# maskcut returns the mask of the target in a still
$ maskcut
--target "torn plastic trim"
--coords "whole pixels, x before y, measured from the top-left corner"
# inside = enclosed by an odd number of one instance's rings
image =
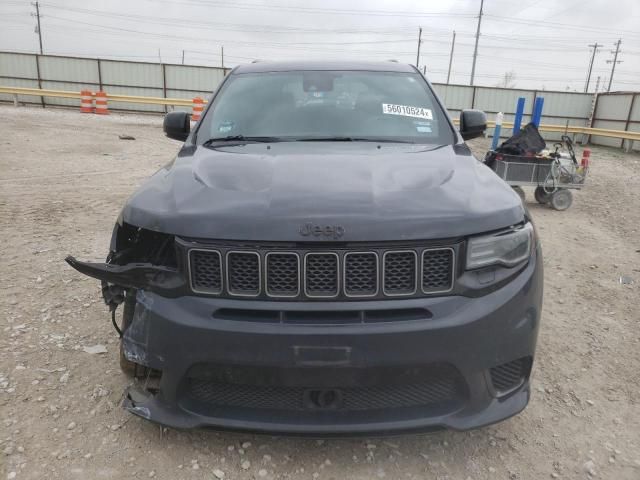
[[[135,384],[128,386],[124,392],[122,403],[122,408],[127,411],[135,415],[159,424],[168,426],[173,428],[188,429],[199,427],[205,425],[197,416],[189,415],[182,411],[175,408],[168,408],[159,401],[158,396],[158,392],[152,392],[140,385]]]
[[[64,259],[70,266],[79,272],[93,278],[126,288],[143,289],[168,297],[177,297],[183,295],[187,292],[187,285],[183,276],[177,269],[146,263],[132,263],[121,265],[78,261],[74,256],[68,256]]]

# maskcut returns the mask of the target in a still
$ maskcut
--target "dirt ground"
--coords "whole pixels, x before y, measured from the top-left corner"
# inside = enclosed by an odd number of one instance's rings
[[[545,260],[545,301],[533,381],[533,398],[527,409],[515,418],[481,430],[381,438],[313,440],[201,431],[186,432],[167,430],[125,413],[119,406],[122,392],[129,380],[118,369],[118,341],[101,298],[97,282],[75,272],[62,261],[69,252],[83,259],[104,259],[113,225],[124,200],[144,179],[172,158],[180,144],[162,137],[160,116],[112,115],[107,118],[65,110],[0,106],[0,328],[0,470],[7,479],[77,478],[246,479],[494,479],[587,478],[640,479],[640,172],[640,155],[593,146],[591,179],[588,188],[575,194],[573,207],[562,213],[537,204],[528,190],[528,204],[542,238]],[[106,345],[106,354],[89,354],[83,347]],[[479,155],[488,144],[483,139],[473,145]],[[119,140],[118,134],[131,134],[136,140]],[[623,276],[634,283],[620,283]]]

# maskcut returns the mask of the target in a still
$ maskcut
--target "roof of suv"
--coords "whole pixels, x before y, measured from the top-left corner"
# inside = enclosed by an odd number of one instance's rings
[[[258,61],[254,63],[240,65],[233,70],[233,74],[276,72],[294,71],[309,70],[345,70],[373,71],[386,72],[416,72],[415,67],[407,64],[398,63],[393,61],[352,62],[342,61],[300,61],[278,62],[266,62]]]

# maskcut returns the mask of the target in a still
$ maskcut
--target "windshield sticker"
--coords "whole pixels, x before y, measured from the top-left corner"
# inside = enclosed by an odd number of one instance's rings
[[[223,121],[219,126],[218,131],[222,133],[226,133],[234,129],[234,122],[228,121]]]
[[[404,105],[389,104],[383,103],[382,106],[383,114],[399,115],[425,119],[432,120],[433,118],[431,110],[423,107],[408,106]]]
[[[413,122],[415,126],[417,131],[421,133],[432,133],[431,123],[429,122],[421,121],[417,121],[417,120]]]

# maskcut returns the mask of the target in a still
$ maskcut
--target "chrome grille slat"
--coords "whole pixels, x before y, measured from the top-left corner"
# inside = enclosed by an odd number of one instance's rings
[[[187,255],[186,261],[191,289],[195,293],[230,297],[271,298],[286,300],[346,300],[396,298],[412,298],[452,292],[455,280],[455,263],[458,247],[417,247],[393,248],[381,246],[371,246],[365,250],[341,247],[331,250],[305,246],[286,250],[274,245],[197,245],[186,245]]]

